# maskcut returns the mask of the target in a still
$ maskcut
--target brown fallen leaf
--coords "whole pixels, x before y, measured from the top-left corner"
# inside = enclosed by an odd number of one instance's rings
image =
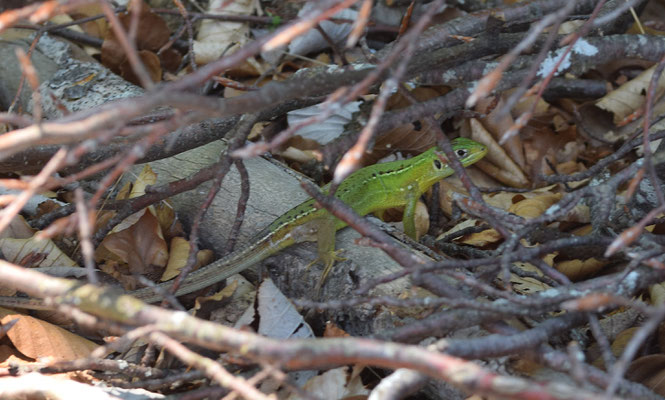
[[[168,247],[164,238],[157,218],[149,211],[144,211],[137,221],[129,227],[120,231],[109,234],[102,242],[100,247],[112,253],[122,261],[126,263],[132,273],[144,274],[151,271],[151,266],[164,267],[168,260]],[[97,251],[97,256],[103,253]]]
[[[171,240],[169,259],[165,270],[160,280],[165,281],[175,278],[186,264],[189,256],[190,246],[189,241],[181,237],[176,237]],[[213,255],[212,250],[200,250],[197,254],[197,261],[194,267],[194,270],[198,269],[201,265],[205,265],[212,261]]]
[[[151,75],[153,82],[161,81],[162,70],[159,58],[155,53],[167,42],[170,35],[170,31],[165,21],[158,15],[152,12],[148,6],[143,4],[140,11],[138,29],[136,36],[136,46],[142,61]],[[102,46],[101,57],[102,63],[114,72],[119,74],[128,80],[135,83],[140,83],[130,66],[123,47],[113,31],[109,29],[106,33]],[[118,18],[125,30],[129,30],[133,14],[129,12],[119,14]]]
[[[621,122],[636,111],[644,107],[646,100],[645,94],[650,84],[656,65],[644,71],[638,76],[622,85],[617,89],[609,93],[597,102],[596,106],[613,114],[614,118],[614,123],[617,124]],[[659,97],[665,89],[665,75],[661,75],[657,85],[657,92],[655,98]]]
[[[631,363],[626,372],[626,378],[632,381],[637,382],[642,384],[661,396],[665,396],[665,354],[652,354],[636,359]]]
[[[3,324],[18,318],[16,325],[6,335],[19,352],[35,360],[46,357],[57,361],[72,360],[87,357],[97,347],[95,343],[47,322],[0,307],[0,320]]]
[[[510,114],[499,116],[499,111],[505,105],[504,96],[500,96],[495,106],[490,108],[487,103],[495,103],[495,98],[480,100],[476,110],[487,115],[485,118],[479,119],[483,126],[494,136],[495,140],[500,141],[507,130],[514,124],[514,120]],[[524,155],[523,144],[519,135],[515,135],[506,142],[503,146],[506,151],[514,162],[524,171],[526,165]]]
[[[476,163],[477,167],[494,178],[505,184],[517,187],[524,187],[528,186],[529,182],[528,178],[517,164],[513,160],[499,143],[498,144],[492,135],[477,119],[471,118],[469,121],[469,137],[478,142],[485,144],[488,148],[488,153],[482,163]]]
[[[14,348],[3,343],[0,347],[0,368],[7,368],[11,365],[19,365],[32,363],[33,361],[23,355],[18,351]]]

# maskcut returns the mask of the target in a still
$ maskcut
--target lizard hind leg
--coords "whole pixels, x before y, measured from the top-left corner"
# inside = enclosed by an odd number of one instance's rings
[[[315,263],[320,262],[325,266],[316,287],[317,293],[321,289],[333,267],[336,262],[340,261],[344,261],[347,259],[338,255],[345,250],[341,249],[338,249],[336,250],[331,250],[319,255],[316,259],[311,262],[307,267],[308,268],[315,264]]]
[[[317,234],[318,256],[315,260],[308,264],[307,268],[309,268],[316,263],[320,262],[325,266],[320,279],[316,287],[317,293],[321,288],[335,263],[335,262],[347,260],[339,255],[342,250],[335,250],[335,239],[337,227],[337,220],[333,217],[325,217],[317,220]]]

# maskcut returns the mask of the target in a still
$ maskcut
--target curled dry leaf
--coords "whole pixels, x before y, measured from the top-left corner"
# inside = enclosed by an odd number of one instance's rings
[[[652,306],[662,306],[665,302],[665,282],[660,282],[649,287],[649,293]]]
[[[468,193],[463,187],[451,184],[448,180],[443,180],[439,182],[439,207],[443,210],[446,215],[452,215],[452,198],[455,193],[459,193],[468,196]]]
[[[180,237],[176,237],[171,240],[170,247],[169,260],[160,280],[162,282],[170,280],[176,277],[185,266],[189,257],[190,245],[188,240]]]
[[[201,24],[194,45],[195,63],[200,64],[207,64],[219,58],[223,55],[230,55],[247,43],[249,39],[249,24],[241,22],[221,21],[206,19]],[[214,0],[209,2],[207,13],[213,14],[236,15],[252,15],[256,9],[260,15],[260,5],[258,1],[252,0],[236,0],[232,1],[222,0]],[[241,67],[236,68],[232,72],[241,72],[245,74],[258,75],[263,72],[263,67],[251,56]]]
[[[95,252],[96,261],[113,261],[127,263],[131,273],[143,274],[152,272],[151,266],[164,267],[168,259],[168,248],[162,232],[160,222],[152,206],[131,215],[114,227],[110,234],[106,236]],[[149,185],[156,184],[157,176],[147,163],[129,190],[127,185],[122,189],[118,197],[135,198],[145,194],[145,188]]]
[[[526,198],[512,205],[508,210],[508,211],[527,219],[535,218],[541,215],[551,206],[555,204],[560,200],[562,196],[559,192],[555,194],[544,194],[532,197],[533,198]]]
[[[342,329],[332,321],[327,321],[325,325],[325,331],[324,329],[323,337],[329,338],[333,338],[350,337],[351,335]]]
[[[502,193],[486,195],[483,197],[489,205],[501,208],[515,214],[528,219],[535,218],[541,215],[561,198],[561,194],[550,193],[546,190],[541,189],[531,192],[518,194],[512,193]],[[456,242],[481,247],[495,243],[502,239],[501,235],[493,229],[488,229],[481,232],[470,234],[456,240]],[[476,220],[467,220],[447,232],[446,235],[461,229],[461,226],[474,226],[477,224]]]
[[[98,18],[84,23],[78,24],[67,29],[81,30],[91,36],[98,38],[102,38],[106,36],[106,33],[109,28],[107,18]],[[81,19],[98,15],[103,13],[101,6],[97,3],[93,3],[91,4],[85,4],[75,8],[69,12],[69,16],[73,19]]]
[[[152,82],[157,82],[161,81],[163,72],[160,60],[157,54],[146,50],[139,50],[138,53],[141,63],[145,66],[150,78]],[[118,67],[120,75],[130,82],[135,83],[139,83],[140,81],[133,68],[130,62],[126,58]]]
[[[360,101],[354,101],[346,104],[337,110],[328,118],[324,121],[304,126],[295,133],[305,138],[316,141],[320,144],[326,144],[339,137],[345,131],[345,126],[351,122],[353,114],[359,111],[361,103]],[[290,127],[296,126],[309,118],[315,117],[321,114],[323,107],[330,106],[327,102],[288,112],[287,117],[288,123]]]
[[[416,207],[414,218],[415,225],[416,231],[416,241],[428,232],[430,223],[429,214],[426,206],[424,202],[418,200]]]
[[[157,219],[150,211],[143,213],[137,221],[128,228],[109,234],[101,243],[100,248],[106,249],[113,254],[120,260],[128,264],[131,273],[143,274],[151,272],[151,266],[164,267],[168,259],[168,248]],[[98,249],[97,255],[98,261],[101,254]]]
[[[15,215],[11,220],[9,224],[5,229],[0,232],[0,239],[5,238],[21,239],[25,239],[29,238],[33,236],[36,231],[28,225],[23,216],[19,215]]]
[[[608,263],[604,260],[600,260],[594,257],[583,260],[579,259],[560,261],[557,262],[555,257],[555,263],[554,265],[557,270],[567,276],[573,282],[579,281],[595,275],[603,269]]]
[[[97,347],[95,343],[47,322],[25,315],[16,313],[8,309],[0,308],[0,322],[5,323],[14,319],[18,319],[17,324],[6,333],[13,345],[23,354],[34,359],[47,357],[56,361],[73,360],[87,357]]]
[[[30,266],[48,267],[52,266],[73,267],[78,265],[58,248],[53,241],[47,239],[41,240],[35,238],[39,233],[38,231],[35,235],[27,239],[18,239],[8,238],[0,239],[0,250],[3,254],[5,259],[14,263],[20,263],[21,260],[28,258],[32,254],[42,254],[46,257],[40,257],[40,262],[36,265]]]
[[[535,278],[526,276],[523,277],[513,273],[511,273],[511,284],[516,292],[522,294],[532,294],[550,289],[552,288],[548,285]],[[518,269],[530,274],[534,274],[538,276],[543,276],[542,272],[535,265],[525,262],[516,262],[512,264]],[[548,257],[545,257],[545,262],[551,265],[551,257],[548,263]]]
[[[652,354],[636,359],[631,363],[626,372],[626,379],[642,384],[661,396],[665,396],[665,354]]]
[[[622,85],[602,98],[596,103],[597,107],[612,113],[614,117],[614,123],[618,125],[621,122],[636,111],[644,107],[646,99],[645,93],[648,89],[651,80],[656,66],[653,66],[643,72],[638,76]],[[656,98],[660,97],[665,89],[665,74],[662,73],[657,84]]]
[[[233,296],[239,284],[239,280],[234,280],[220,291],[209,296],[197,297],[195,301],[195,305],[189,312],[194,315],[203,307],[204,303],[212,301],[219,302],[229,298]]]
[[[152,169],[149,164],[145,164],[141,172],[132,185],[128,198],[134,198],[139,197],[145,194],[145,190],[147,186],[156,184],[157,180],[157,175]]]
[[[601,271],[608,264],[608,260],[592,257],[584,259],[561,260],[557,253],[552,253],[545,258],[549,265],[554,267],[573,281],[579,281],[595,275]],[[576,229],[572,233],[577,236],[584,236],[592,233],[592,229],[591,225],[586,225]]]
[[[518,215],[528,218],[537,217],[560,200],[561,195],[557,190],[559,185],[548,186],[521,193],[502,192],[492,193],[482,196],[489,205],[516,213]],[[580,222],[585,223],[589,222],[589,209],[587,205],[578,205],[566,215],[560,218],[559,221],[576,222]],[[522,201],[526,203],[521,205]]]
[[[343,399],[360,396],[356,398],[364,398],[369,392],[362,383],[360,376],[350,379],[349,367],[342,367],[327,371],[320,375],[314,376],[306,382],[302,389],[316,398],[329,399]],[[288,400],[294,400],[300,398],[297,394],[291,394]]]
[[[625,330],[618,334],[616,338],[611,345],[611,349],[613,354],[618,358],[624,350],[626,346],[635,334],[641,327],[632,327]]]
[[[549,113],[550,105],[540,96],[538,96],[534,93],[528,93],[520,98],[520,99],[511,110],[513,116],[520,116],[533,110],[533,116],[539,116]],[[513,93],[514,89],[504,92],[504,96],[509,96]]]
[[[156,53],[169,39],[170,31],[165,21],[158,15],[152,12],[148,6],[143,4],[141,8],[135,43],[142,61],[147,64],[153,82],[158,82],[161,78],[162,72],[160,60]],[[106,33],[102,47],[101,59],[103,64],[111,70],[131,82],[139,83],[128,61],[125,50],[111,29]],[[131,11],[117,15],[124,29],[128,32],[132,17]]]
[[[169,259],[165,270],[161,278],[161,281],[167,281],[175,278],[186,264],[189,256],[190,248],[189,241],[181,237],[174,237],[171,241]],[[201,265],[205,265],[212,261],[213,255],[212,250],[200,250],[197,254],[197,261],[193,270],[198,269]]]
[[[155,214],[159,222],[162,231],[167,241],[169,241],[175,237],[184,235],[184,230],[180,221],[176,217],[176,213],[172,205],[167,201],[162,201],[158,204],[154,205]]]
[[[290,301],[270,279],[266,279],[259,288],[254,307],[249,307],[243,315],[236,323],[236,327],[255,323],[254,319],[258,318],[258,333],[270,337],[278,339],[298,339],[311,338],[315,336],[310,326]],[[316,371],[295,371],[288,374],[292,379],[301,386],[311,378],[316,375]],[[256,309],[257,316],[252,315]]]
[[[495,229],[485,229],[483,231],[466,235],[455,239],[455,242],[477,247],[484,247],[498,242],[503,238]],[[438,240],[463,229],[469,228],[483,224],[483,222],[476,219],[469,218],[461,222],[446,232],[440,235],[437,239]]]
[[[316,29],[311,29],[304,33],[295,37],[289,46],[289,53],[294,54],[303,55],[325,49],[329,47],[328,41],[324,39],[320,32]],[[332,41],[337,44],[342,44],[352,29],[352,24],[347,22],[337,22],[325,20],[318,23],[321,28]],[[332,18],[337,19],[355,21],[358,15],[357,11],[349,9],[344,9],[335,14]],[[319,6],[314,2],[307,2],[298,13],[299,18],[305,16]]]
[[[426,119],[420,120],[398,125],[379,137],[371,154],[367,155],[366,158],[368,163],[373,163],[397,150],[412,153],[420,153],[430,148],[436,144],[436,139],[429,123]],[[448,91],[439,88],[421,87],[417,87],[409,91],[409,94],[419,102],[424,102],[446,93]],[[387,103],[386,110],[397,110],[409,107],[413,104],[412,99],[408,98],[399,91],[391,96]]]
[[[528,179],[519,167],[505,151],[494,139],[478,120],[472,118],[469,120],[470,134],[470,138],[487,146],[488,150],[487,156],[482,160],[475,164],[480,169],[499,181],[505,184],[516,187],[526,187],[529,183]]]
[[[514,120],[510,114],[499,116],[499,110],[503,108],[505,102],[501,95],[495,105],[491,106],[487,103],[494,103],[494,98],[481,100],[476,108],[477,111],[487,114],[487,117],[480,119],[482,126],[486,128],[492,134],[496,141],[502,140],[505,132],[514,124]],[[507,140],[503,147],[513,160],[523,171],[526,165],[525,162],[524,151],[520,135],[516,135]],[[487,112],[489,108],[489,113]]]
[[[510,282],[512,287],[515,292],[523,295],[527,295],[535,293],[544,291],[550,289],[550,286],[534,278],[530,277],[521,277],[514,274],[511,274]]]
[[[8,368],[13,365],[14,366],[31,364],[33,361],[19,352],[19,351],[9,345],[1,344],[0,347],[0,368]]]

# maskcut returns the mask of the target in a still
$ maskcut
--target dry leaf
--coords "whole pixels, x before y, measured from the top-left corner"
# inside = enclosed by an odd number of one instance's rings
[[[514,204],[508,209],[508,211],[527,219],[535,218],[541,215],[551,206],[556,203],[561,199],[562,195],[559,193],[557,194],[545,194],[525,199]]]
[[[189,241],[181,237],[176,237],[171,240],[169,259],[165,270],[160,280],[163,281],[167,281],[175,278],[186,264],[189,256],[190,248]],[[197,269],[202,265],[209,264],[213,257],[213,252],[210,250],[199,250],[197,254],[197,260],[193,270]]]
[[[132,273],[144,274],[150,271],[150,266],[164,267],[168,259],[168,249],[160,228],[157,218],[150,212],[143,212],[140,218],[128,228],[120,231],[109,234],[101,243],[100,248],[104,248],[114,254],[122,261],[128,264],[129,268]],[[96,255],[98,259],[101,253],[97,252]]]
[[[646,99],[646,94],[656,66],[654,66],[646,70],[635,78],[627,82],[605,96],[596,103],[597,107],[612,113],[614,117],[614,123],[618,124],[631,114],[644,107]],[[665,74],[661,74],[657,86],[655,99],[659,98],[665,89]]]
[[[169,260],[160,281],[164,282],[172,279],[179,275],[180,272],[185,266],[189,257],[190,247],[189,241],[180,237],[176,237],[171,240],[170,247]]]
[[[0,344],[0,368],[7,368],[11,365],[24,365],[32,363],[33,361],[26,357],[14,348],[4,344]]]
[[[303,55],[325,49],[330,46],[317,29],[311,29],[304,33],[294,38],[290,44],[288,49],[289,53],[294,54]],[[333,42],[341,45],[351,31],[352,25],[346,21],[341,23],[325,20],[319,23],[320,27]],[[344,9],[335,14],[332,18],[355,21],[358,15],[357,11],[350,9]],[[299,18],[305,16],[318,7],[315,3],[307,2],[298,13]]]
[[[232,54],[248,42],[249,34],[249,23],[221,21],[206,19],[201,24],[194,45],[195,60],[197,64],[207,64],[217,59],[221,56]],[[255,9],[260,11],[260,4],[254,0],[235,0],[231,2],[224,0],[214,0],[209,3],[207,12],[211,14],[238,15],[252,15]],[[258,75],[264,70],[253,57],[242,67],[242,72]]]
[[[544,291],[550,289],[550,286],[534,278],[528,277],[521,277],[511,273],[510,281],[515,292],[526,295]],[[527,272],[536,274],[542,276],[542,272],[537,267],[530,263],[520,262],[516,262],[512,264],[518,268]],[[551,258],[545,257],[545,261],[549,264],[551,263]]]
[[[443,180],[439,182],[439,207],[443,210],[446,215],[452,215],[452,198],[455,193],[460,193],[468,196],[468,194],[464,188],[452,184],[447,180]]]
[[[153,52],[148,50],[139,50],[138,53],[140,61],[145,67],[152,82],[158,82],[162,80],[163,71],[161,66],[161,62],[159,56]],[[141,83],[128,59],[124,59],[118,67],[119,74],[128,81],[137,84]]]
[[[11,262],[19,264],[23,259],[32,258],[33,255],[44,255],[36,265],[30,265],[33,267],[45,267],[56,266],[73,267],[79,265],[71,259],[58,248],[53,241],[49,239],[39,240],[35,238],[39,233],[38,231],[35,235],[27,239],[18,239],[8,238],[0,239],[0,250],[3,254],[5,259]]]
[[[352,121],[353,114],[359,111],[361,103],[360,101],[354,101],[346,104],[342,107],[338,109],[328,118],[324,121],[304,126],[295,133],[307,139],[313,140],[322,145],[326,144],[339,137],[345,130],[346,125]],[[288,123],[290,127],[295,126],[310,118],[320,115],[323,107],[329,106],[329,104],[322,103],[316,105],[288,112],[287,117]]]
[[[97,19],[76,25],[68,28],[69,29],[76,28],[83,31],[89,35],[98,38],[104,38],[109,27],[108,22],[106,18],[97,18]],[[102,9],[100,5],[96,3],[91,4],[86,4],[76,8],[69,13],[72,19],[80,19],[97,15],[102,14]]]
[[[534,116],[542,115],[548,113],[550,107],[548,103],[542,99],[542,97],[535,94],[528,94],[521,97],[520,99],[512,109],[511,112],[514,117],[518,117],[527,112],[529,112],[533,109]],[[512,90],[506,91],[503,95],[510,96],[514,90],[513,88]],[[534,109],[534,101],[536,103]]]
[[[428,232],[430,223],[429,214],[426,206],[424,202],[418,200],[416,207],[414,215],[414,219],[416,234],[416,241]]]
[[[550,287],[544,283],[536,279],[529,277],[520,277],[516,275],[511,274],[511,278],[510,281],[514,291],[519,294],[526,295],[544,291],[550,289]]]
[[[195,301],[195,305],[189,312],[193,315],[195,315],[197,311],[201,309],[202,305],[207,302],[212,301],[218,302],[227,299],[231,298],[234,294],[239,284],[239,280],[234,280],[221,290],[214,294],[209,296],[197,297]]]
[[[577,259],[558,262],[555,261],[555,268],[566,276],[572,281],[576,282],[597,274],[607,263],[607,261],[601,260],[594,258],[587,258],[589,259],[581,260]]]
[[[145,188],[150,185],[153,185],[157,183],[157,175],[152,169],[149,164],[145,164],[141,172],[132,185],[128,198],[134,198],[139,197],[145,194]]]
[[[342,329],[337,325],[331,321],[327,321],[325,327],[324,334],[323,332],[323,337],[329,338],[333,338],[348,337],[350,336],[347,332]]]
[[[478,142],[484,144],[488,147],[488,152],[484,159],[475,164],[478,168],[487,173],[496,179],[503,183],[517,187],[526,187],[529,183],[528,179],[519,167],[498,143],[494,139],[478,120],[472,117],[469,121],[469,137]],[[492,168],[492,164],[497,167]]]
[[[455,240],[455,242],[469,245],[479,247],[483,247],[492,244],[496,243],[502,239],[502,237],[496,230],[492,229],[487,229],[480,232],[474,233],[467,235]],[[470,220],[474,224],[470,226],[482,224],[482,222],[475,220]]]
[[[628,380],[642,384],[661,396],[665,396],[665,354],[654,354],[638,358],[631,363],[626,372],[625,376]]]
[[[32,237],[36,231],[29,226],[25,220],[22,215],[15,215],[11,220],[9,224],[0,234],[0,239],[5,238],[22,239],[26,239]]]
[[[372,154],[368,155],[368,160],[379,160],[395,150],[398,150],[407,152],[420,153],[427,150],[436,144],[436,138],[427,120],[424,119],[404,124],[398,125],[378,138],[373,150]],[[449,90],[444,90],[439,88],[423,87],[418,87],[408,91],[409,93],[417,102],[424,102],[444,94]],[[392,111],[409,107],[413,104],[411,100],[403,96],[401,92],[397,92],[390,97],[387,104],[386,109]]]
[[[141,54],[142,61],[149,64],[148,71],[150,72],[154,82],[158,82],[161,77],[161,70],[159,58],[155,54],[169,39],[171,34],[165,21],[158,15],[152,12],[147,4],[142,4],[139,19],[135,45]],[[117,39],[113,30],[109,29],[102,44],[101,60],[104,65],[114,72],[119,74],[124,78],[134,83],[139,83],[127,59],[124,49]],[[131,12],[126,12],[118,15],[123,28],[128,31],[133,16]]]
[[[271,279],[266,279],[259,288],[255,306],[257,311],[259,324],[257,333],[277,339],[298,339],[313,338],[314,334],[310,326],[286,296],[275,285]],[[297,371],[289,373],[293,380],[301,386],[312,377],[316,375],[316,371]],[[236,327],[249,324],[254,321],[249,321],[248,316],[254,312],[254,307],[249,307],[244,314],[236,324]]]
[[[171,204],[167,201],[162,201],[155,205],[154,206],[154,210],[162,231],[166,239],[170,240],[175,237],[184,235],[184,230],[180,221],[176,219],[176,213]]]
[[[327,371],[320,375],[315,376],[306,382],[303,388],[307,393],[311,394],[314,398],[329,399],[342,399],[354,396],[363,396],[370,393],[364,386],[359,376],[354,379],[349,380],[349,367],[341,367]],[[288,399],[293,400],[301,397],[296,394],[292,394]]]
[[[502,96],[500,96],[498,102],[491,108],[489,113],[486,113],[487,103],[494,103],[495,98],[480,99],[475,109],[480,112],[487,114],[487,117],[481,119],[482,125],[492,134],[496,141],[500,141],[504,133],[508,131],[515,121],[509,113],[501,117],[498,114],[499,110],[502,109],[505,103]],[[523,146],[519,135],[515,135],[506,142],[503,146],[512,159],[521,169],[525,169],[525,162]]]
[[[125,200],[125,199],[129,198],[133,184],[130,182],[126,182],[118,191],[118,192],[115,197],[116,200]]]
[[[0,322],[5,323],[13,319],[18,319],[16,325],[6,334],[19,351],[23,354],[34,359],[47,357],[57,361],[78,359],[87,357],[97,347],[95,343],[47,322],[6,309],[0,307]]]
[[[651,300],[651,304],[656,307],[661,306],[665,303],[665,283],[662,282],[657,284],[651,285],[649,288],[649,295]]]
[[[641,328],[639,327],[632,327],[627,329],[626,329],[617,335],[616,339],[612,343],[610,347],[614,356],[616,357],[620,357],[625,348],[625,347],[632,338],[636,332]]]

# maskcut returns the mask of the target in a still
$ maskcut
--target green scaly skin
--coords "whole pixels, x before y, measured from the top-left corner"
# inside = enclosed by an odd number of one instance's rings
[[[325,268],[319,286],[338,258],[335,249],[335,232],[347,225],[322,209],[315,208],[313,199],[309,199],[293,208],[278,218],[262,231],[249,240],[247,245],[224,257],[188,275],[177,290],[176,296],[188,294],[221,281],[254,265],[273,254],[296,243],[314,240],[318,240],[319,256],[318,261],[323,261]],[[413,217],[418,199],[429,188],[438,181],[454,173],[442,151],[434,147],[421,154],[410,159],[372,165],[359,170],[352,174],[339,185],[334,195],[350,206],[361,216],[394,207],[405,207],[404,218],[405,231],[410,236],[415,237]],[[452,140],[452,148],[462,164],[466,167],[481,159],[488,152],[485,146],[469,139],[460,138]],[[162,293],[168,291],[172,282],[158,284],[158,291],[153,288],[144,288],[127,293],[145,302],[153,303],[163,299]],[[328,184],[322,190],[328,192]]]

